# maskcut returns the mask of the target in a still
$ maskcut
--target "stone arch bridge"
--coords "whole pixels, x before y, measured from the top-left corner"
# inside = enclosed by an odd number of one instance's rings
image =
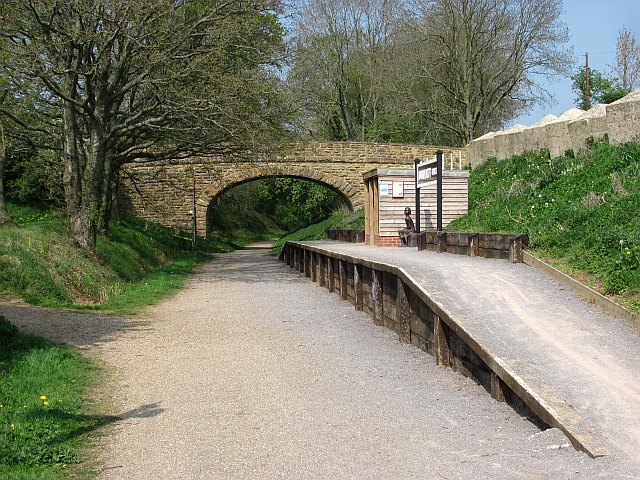
[[[216,157],[191,158],[180,160],[126,165],[121,172],[119,195],[119,209],[147,220],[169,226],[191,229],[195,219],[196,234],[204,236],[208,233],[207,212],[220,194],[240,184],[266,177],[291,177],[307,179],[324,185],[340,194],[350,209],[357,208],[363,205],[364,195],[363,173],[375,168],[413,168],[415,158],[429,158],[435,155],[436,150],[441,149],[445,152],[445,160],[452,159],[466,163],[465,150],[419,145],[379,144],[352,142],[312,142],[291,144],[269,159],[244,159]]]

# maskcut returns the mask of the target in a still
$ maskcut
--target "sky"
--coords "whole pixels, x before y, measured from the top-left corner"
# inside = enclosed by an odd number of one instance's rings
[[[585,53],[589,52],[589,67],[604,73],[611,69],[607,66],[614,64],[617,39],[620,29],[624,26],[635,36],[636,42],[640,42],[640,0],[564,0],[564,12],[560,19],[567,25],[569,32],[569,41],[567,45],[573,47],[576,66],[585,64]],[[571,87],[571,80],[567,78],[550,83],[541,80],[556,99],[555,104],[537,106],[510,122],[507,127],[516,124],[522,124],[528,126],[536,122],[546,115],[551,114],[558,116],[568,110],[575,107],[575,94]]]

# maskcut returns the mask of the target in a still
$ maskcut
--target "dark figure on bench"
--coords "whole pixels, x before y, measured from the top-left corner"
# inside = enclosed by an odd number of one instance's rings
[[[398,232],[401,242],[401,246],[408,246],[408,240],[411,234],[415,232],[415,226],[413,221],[411,217],[411,210],[408,206],[404,210],[406,227],[398,230]]]

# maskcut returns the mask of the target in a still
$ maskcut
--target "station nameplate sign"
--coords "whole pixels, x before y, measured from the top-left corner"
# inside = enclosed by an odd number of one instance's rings
[[[433,184],[433,182],[437,181],[438,170],[437,167],[437,158],[432,160],[424,161],[417,163],[416,167],[417,173],[416,178],[417,182],[416,184],[416,188],[421,188]]]

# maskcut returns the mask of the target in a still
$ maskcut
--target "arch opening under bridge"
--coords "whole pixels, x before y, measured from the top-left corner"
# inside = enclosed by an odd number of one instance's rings
[[[209,198],[207,210],[199,209],[196,214],[202,218],[204,214],[206,235],[209,236],[214,228],[212,214],[215,208],[221,208],[218,201],[225,193],[235,188],[248,183],[271,178],[294,178],[313,182],[326,188],[337,194],[342,204],[352,211],[356,208],[363,206],[361,202],[354,206],[354,202],[358,202],[360,198],[354,198],[347,195],[344,190],[337,186],[341,184],[340,179],[332,179],[333,183],[329,183],[325,180],[320,180],[304,175],[300,172],[297,174],[290,172],[286,173],[273,173],[271,170],[258,176],[248,176],[239,180],[237,179],[232,182],[224,182],[227,184],[221,187],[219,183],[213,183],[200,195],[203,202],[197,201],[198,206]]]

